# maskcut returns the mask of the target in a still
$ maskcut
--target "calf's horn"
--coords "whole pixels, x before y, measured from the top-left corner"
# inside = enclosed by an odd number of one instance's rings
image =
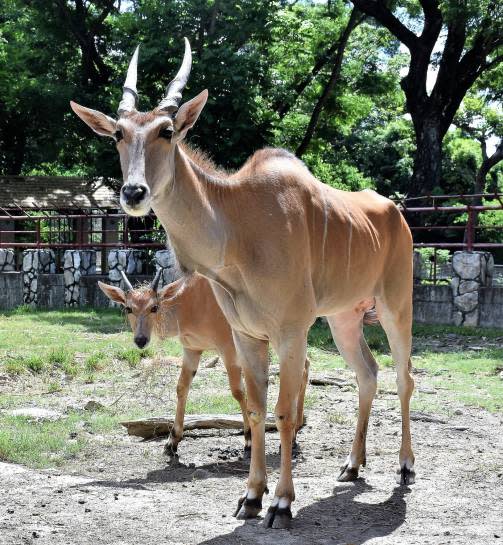
[[[127,291],[129,291],[133,290],[133,287],[130,282],[123,270],[120,270],[120,273]]]
[[[158,286],[162,273],[162,269],[159,269],[154,278],[154,279],[151,284],[151,289],[155,292],[157,292]]]

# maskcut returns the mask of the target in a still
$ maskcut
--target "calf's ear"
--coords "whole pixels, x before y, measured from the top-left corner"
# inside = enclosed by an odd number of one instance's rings
[[[126,298],[125,294],[123,290],[117,287],[106,284],[98,280],[98,285],[101,290],[107,297],[113,301],[123,305],[127,304],[126,303]]]

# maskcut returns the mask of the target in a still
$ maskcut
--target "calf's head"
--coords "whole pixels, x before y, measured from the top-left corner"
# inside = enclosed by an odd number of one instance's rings
[[[138,47],[132,57],[123,89],[123,95],[118,110],[118,120],[114,119],[98,111],[70,102],[71,107],[78,116],[99,135],[111,137],[115,140],[120,159],[124,183],[120,192],[120,203],[125,212],[133,216],[142,216],[149,212],[154,199],[162,193],[174,176],[174,151],[177,143],[184,138],[188,130],[193,126],[206,102],[209,93],[205,90],[191,100],[179,107],[183,91],[190,74],[192,58],[189,41],[185,38],[185,54],[180,70],[167,87],[165,96],[153,111],[145,113],[137,111],[138,94],[136,89],[137,77]]]
[[[162,314],[162,308],[166,309],[173,303],[180,292],[181,285],[180,281],[174,282],[158,290],[161,272],[159,271],[150,285],[133,288],[123,271],[121,271],[125,289],[99,282],[98,286],[109,299],[120,304],[125,308],[128,320],[134,335],[134,342],[140,348],[144,348],[150,341],[153,332],[162,331],[162,322],[165,318]]]

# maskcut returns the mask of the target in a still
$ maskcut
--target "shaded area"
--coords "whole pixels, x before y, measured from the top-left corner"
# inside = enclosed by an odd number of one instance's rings
[[[407,506],[404,496],[411,491],[406,487],[396,487],[389,498],[379,503],[368,503],[358,500],[359,495],[373,491],[372,487],[359,478],[356,482],[335,488],[332,496],[320,500],[299,510],[293,521],[292,529],[288,531],[265,529],[259,521],[250,521],[235,529],[232,533],[201,542],[200,545],[227,545],[231,543],[237,543],[245,545],[268,543],[284,543],[290,545],[355,544],[362,544],[374,538],[387,536],[391,534],[405,522]]]

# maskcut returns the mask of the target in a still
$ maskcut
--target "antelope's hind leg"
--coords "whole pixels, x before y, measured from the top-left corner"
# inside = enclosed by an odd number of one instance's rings
[[[177,455],[178,445],[183,436],[184,419],[186,403],[191,384],[198,368],[202,352],[188,349],[184,347],[183,352],[183,361],[177,385],[177,403],[174,426],[171,431],[169,439],[164,448],[165,454],[170,458],[175,458]]]
[[[377,376],[378,366],[366,343],[363,333],[363,310],[358,309],[327,317],[335,344],[347,364],[355,371],[358,384],[359,400],[359,409],[356,430],[350,453],[341,469],[338,480],[342,482],[356,480],[358,476],[360,465],[366,466],[366,439],[371,406],[377,390]]]
[[[219,350],[222,356],[227,373],[232,396],[236,399],[240,406],[243,418],[243,423],[244,439],[245,443],[244,448],[245,457],[249,457],[251,453],[251,432],[247,412],[247,407],[245,391],[242,378],[242,366],[238,365],[237,360],[236,348],[232,345]]]
[[[414,456],[411,443],[410,420],[410,401],[414,388],[414,381],[411,374],[411,362],[410,358],[412,343],[412,310],[409,298],[408,297],[403,305],[392,305],[381,300],[376,300],[376,306],[381,324],[387,336],[397,373],[397,392],[400,400],[402,417],[402,433],[399,460],[400,467],[397,473],[397,482],[402,485],[409,485],[415,483]]]

